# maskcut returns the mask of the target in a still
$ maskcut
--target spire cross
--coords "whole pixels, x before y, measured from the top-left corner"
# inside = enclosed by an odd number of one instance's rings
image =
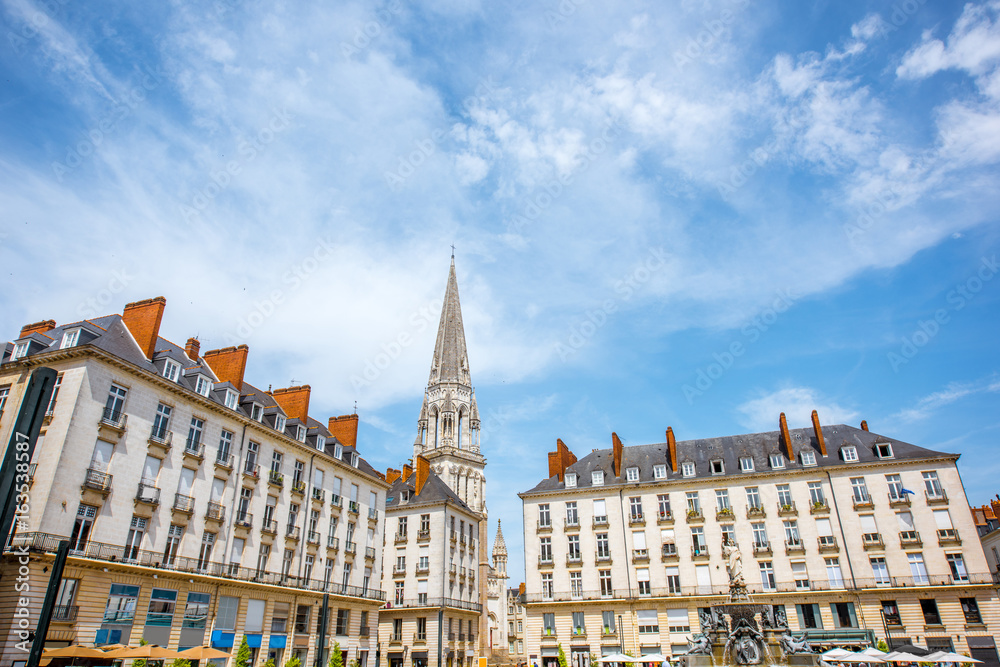
[[[455,249],[457,247],[453,244],[451,246],[452,252],[451,256],[453,260],[455,255]]]

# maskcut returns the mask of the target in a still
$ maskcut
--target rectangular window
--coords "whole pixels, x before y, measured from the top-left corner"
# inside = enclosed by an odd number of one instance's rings
[[[829,583],[831,588],[843,588],[844,584],[841,568],[839,562],[839,558],[834,557],[830,558],[825,558],[826,569]]]
[[[971,624],[982,624],[982,618],[975,598],[960,598],[961,605],[965,618],[966,623]]]
[[[806,564],[804,561],[794,561],[790,564],[791,566],[793,579],[795,583],[796,590],[809,590],[810,586]]]
[[[593,520],[595,525],[602,524],[607,524],[607,518],[606,503],[604,499],[595,499],[593,502],[593,514],[594,518]]]
[[[701,510],[699,493],[696,491],[691,492],[687,492],[686,497],[687,509],[689,514],[700,514]]]
[[[298,634],[305,634],[309,632],[309,625],[311,610],[312,609],[311,605],[305,604],[301,604],[297,606],[295,622],[295,632]]]
[[[603,634],[610,635],[616,633],[615,616],[614,611],[602,611],[602,628]]]
[[[815,506],[826,506],[826,501],[821,482],[809,482],[808,487],[811,503]]]
[[[197,452],[200,446],[202,438],[204,424],[204,420],[194,417],[192,417],[189,427],[189,432],[186,443],[186,450],[193,452]]]
[[[639,481],[639,467],[630,467],[626,469],[626,480],[631,482],[635,482]]]
[[[717,511],[727,511],[731,509],[728,491],[727,489],[716,489],[717,507]]]
[[[657,505],[659,518],[664,519],[671,517],[671,512],[669,494],[659,494],[657,497]]]
[[[858,458],[856,447],[852,446],[846,446],[841,448],[841,453],[842,459],[846,462],[856,462]]]
[[[219,445],[218,447],[216,460],[221,463],[225,463],[228,461],[232,443],[233,433],[224,429],[221,432]]]
[[[663,464],[657,464],[653,466],[654,479],[660,480],[666,478],[666,466]]]
[[[696,468],[695,463],[691,462],[683,462],[681,468],[683,477],[694,477],[696,474]]]
[[[187,595],[185,609],[181,627],[205,629],[209,611],[211,596],[207,593],[199,593],[189,592]]]
[[[648,609],[646,610],[636,610],[638,630],[640,634],[648,634],[659,633],[657,609]]]
[[[570,572],[571,594],[574,599],[578,599],[582,598],[582,573],[578,571]]]
[[[585,635],[584,612],[572,612],[573,635]]]
[[[969,582],[969,577],[964,562],[963,556],[961,554],[951,553],[946,555],[946,559],[949,565],[953,581],[958,582]]]
[[[803,466],[815,466],[816,464],[815,452],[809,449],[805,449],[800,452],[800,459]]]
[[[923,557],[921,553],[909,553],[907,556],[911,571],[911,575],[916,585],[924,584],[928,584],[928,576]]]
[[[669,566],[665,568],[666,581],[668,592],[675,595],[681,593],[680,575],[679,566]]]
[[[895,600],[883,600],[881,603],[883,616],[887,625],[901,625],[901,618],[898,607]]]
[[[543,629],[545,635],[555,635],[555,628],[554,613],[543,613]]]
[[[935,498],[939,498],[943,496],[943,489],[941,485],[936,471],[929,471],[921,473],[925,484],[925,490],[928,497]]]
[[[690,632],[690,620],[687,608],[675,608],[673,609],[667,609],[668,631],[674,633],[686,633]]]
[[[771,591],[775,590],[775,579],[773,567],[771,561],[760,561],[759,565],[762,587],[766,591]]]
[[[577,485],[577,477],[575,473],[565,473],[565,488],[575,488]]]
[[[544,563],[552,562],[551,537],[540,537],[540,561]]]
[[[856,615],[853,603],[849,602],[838,602],[834,603],[830,603],[831,611],[835,628],[857,628],[858,626]]]
[[[936,601],[933,599],[921,599],[920,604],[924,619],[925,625],[941,625],[941,620]]]
[[[755,522],[751,524],[754,543],[754,547],[758,549],[765,548],[769,545],[765,524],[762,522]]]
[[[695,526],[691,528],[691,532],[693,552],[694,555],[701,555],[707,551],[707,548],[704,533],[704,529],[700,526]]]
[[[792,497],[789,484],[778,484],[776,488],[778,496],[778,503],[783,508],[791,508],[793,504]]]
[[[784,520],[783,525],[786,543],[790,546],[798,546],[800,543],[799,533],[796,520]]]
[[[61,343],[61,349],[69,348],[77,345],[79,339],[80,329],[75,329],[73,330],[64,332]]]
[[[888,585],[890,582],[886,561],[884,557],[872,557],[870,561],[872,568],[876,585]]]
[[[567,537],[568,545],[568,555],[571,560],[579,560],[581,557],[579,535],[574,534]]]
[[[243,625],[246,632],[251,632],[255,633],[262,632],[263,628],[263,622],[266,604],[265,600],[259,599],[249,599],[247,602],[247,607]]]
[[[592,486],[600,486],[604,484],[604,470],[592,471]]]
[[[774,453],[769,456],[770,465],[772,469],[783,469],[785,466],[785,459],[783,455],[779,453]]]
[[[719,475],[724,474],[724,461],[720,459],[710,461],[710,470],[713,475]]]
[[[273,606],[271,621],[271,628],[270,632],[273,634],[285,634],[287,627],[288,617],[290,606],[288,602],[275,602]]]
[[[567,526],[575,526],[579,525],[579,520],[577,508],[577,502],[566,502],[566,522]]]
[[[547,527],[551,526],[550,508],[548,504],[538,504],[538,523],[539,527]]]
[[[196,388],[196,392],[203,396],[208,396],[211,388],[212,384],[206,377],[199,375],[197,378]]]
[[[758,487],[747,487],[746,489],[747,503],[749,508],[754,509],[760,509],[762,508],[760,495]]]
[[[177,597],[177,590],[161,589],[155,588],[152,589],[150,601],[146,619],[146,625],[158,627],[171,627]]]
[[[350,616],[350,609],[337,609],[336,626],[336,630],[335,628],[336,635],[344,636],[348,635]]]
[[[853,496],[855,503],[865,503],[869,502],[869,497],[865,479],[862,477],[850,478],[852,488]]]
[[[222,630],[234,630],[239,607],[240,600],[236,597],[220,596],[216,612],[215,627]]]
[[[594,536],[596,537],[597,551],[597,557],[600,559],[605,559],[610,557],[608,533],[598,533]]]
[[[630,505],[630,515],[631,519],[640,519],[643,517],[642,506],[642,502],[640,497],[630,497],[629,501]]]
[[[818,604],[798,604],[796,607],[799,619],[799,627],[802,629],[823,629],[819,606]]]
[[[541,575],[542,591],[543,598],[550,599],[553,597],[553,579],[551,573],[542,573]]]
[[[611,570],[598,570],[601,593],[602,597],[610,597],[613,593],[611,577]]]
[[[53,416],[64,373],[59,373],[54,384],[51,397],[45,412],[46,416]],[[0,399],[0,416],[3,412],[3,405],[6,399],[6,394],[3,394],[4,398]],[[0,394],[9,390],[6,387],[4,388],[0,388]]]
[[[640,568],[636,570],[636,576],[638,588],[638,593],[641,595],[650,595],[651,593],[650,581],[648,568]]]
[[[754,461],[752,457],[740,457],[740,468],[742,472],[754,472]]]
[[[888,488],[888,494],[891,501],[900,501],[904,499],[903,487],[900,474],[891,474],[885,476]]]

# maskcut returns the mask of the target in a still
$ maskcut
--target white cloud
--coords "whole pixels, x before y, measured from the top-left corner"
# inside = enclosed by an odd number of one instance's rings
[[[836,401],[823,397],[816,389],[800,386],[793,386],[759,394],[755,397],[744,402],[737,407],[737,420],[745,427],[755,432],[778,431],[779,415],[784,412],[790,428],[804,427],[811,425],[811,412],[816,409],[822,424],[836,424],[853,422],[858,416],[857,411],[841,406]]]
[[[925,32],[921,43],[908,52],[896,70],[897,76],[904,79],[923,79],[945,69],[960,69],[974,75],[982,74],[994,68],[1000,60],[1000,24],[997,20],[1000,9],[1000,2],[994,1],[979,4],[967,3],[947,39],[947,44],[939,39],[934,39],[930,31]]]
[[[941,408],[971,396],[984,393],[994,393],[1000,391],[1000,379],[995,376],[967,383],[955,382],[949,383],[944,389],[925,396],[918,400],[914,406],[904,409],[889,417],[889,421],[900,421],[908,423],[920,421],[928,418]]]

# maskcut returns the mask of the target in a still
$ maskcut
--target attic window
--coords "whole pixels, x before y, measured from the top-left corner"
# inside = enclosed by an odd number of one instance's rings
[[[321,451],[324,450],[326,441],[325,437],[318,434],[316,442],[316,448]]]
[[[358,467],[359,457],[357,453],[358,452],[351,452],[351,457],[350,464],[354,467]]]
[[[261,422],[263,414],[263,410],[261,405],[257,403],[253,403],[251,411],[251,418],[255,421]]]
[[[197,376],[196,388],[196,392],[202,395],[207,397],[211,388],[211,382],[205,377],[201,375]]]
[[[785,466],[785,460],[784,456],[780,453],[774,453],[769,456],[770,465],[772,469],[783,469]]]
[[[721,459],[711,460],[710,465],[711,473],[714,475],[725,474],[724,461]]]
[[[305,442],[306,438],[307,429],[301,425],[296,425],[296,439],[301,442]]]
[[[815,452],[810,449],[803,449],[800,453],[800,458],[802,466],[816,466],[816,461]]]
[[[567,473],[565,476],[565,488],[575,488],[577,485],[577,475],[574,473]]]
[[[334,450],[334,457],[338,459],[342,459],[343,451],[342,443],[336,443]]]
[[[26,356],[29,344],[29,342],[25,341],[15,344],[13,352],[11,358],[12,361]]]
[[[892,450],[891,443],[885,442],[877,442],[876,445],[876,453],[879,458],[893,458],[893,454]]]
[[[665,464],[656,464],[653,468],[654,479],[666,479],[666,468]]]
[[[639,481],[639,467],[630,467],[626,469],[626,480],[631,482],[635,482]]]
[[[61,345],[61,349],[77,346],[79,338],[80,330],[75,328],[74,330],[65,332],[63,335]]]
[[[286,417],[281,415],[276,415],[275,428],[278,432],[284,433],[286,425]]]
[[[225,396],[225,407],[232,409],[236,409],[237,406],[238,396],[237,392],[231,390],[227,390]]]
[[[604,484],[604,470],[592,471],[592,485],[599,486]]]
[[[740,467],[742,472],[754,472],[755,469],[753,457],[740,457]]]
[[[842,459],[846,462],[854,462],[858,461],[857,450],[855,446],[851,445],[852,446],[845,446],[841,448],[841,453]]]
[[[696,468],[694,462],[684,462],[681,467],[682,469],[682,477],[694,477],[696,473]]]
[[[179,365],[171,360],[166,360],[162,376],[171,381],[175,381],[176,383],[179,373]]]

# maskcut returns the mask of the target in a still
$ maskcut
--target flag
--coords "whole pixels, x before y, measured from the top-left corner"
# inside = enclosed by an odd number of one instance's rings
[[[916,495],[914,491],[905,488],[901,488],[901,492],[904,494],[909,494]]]

